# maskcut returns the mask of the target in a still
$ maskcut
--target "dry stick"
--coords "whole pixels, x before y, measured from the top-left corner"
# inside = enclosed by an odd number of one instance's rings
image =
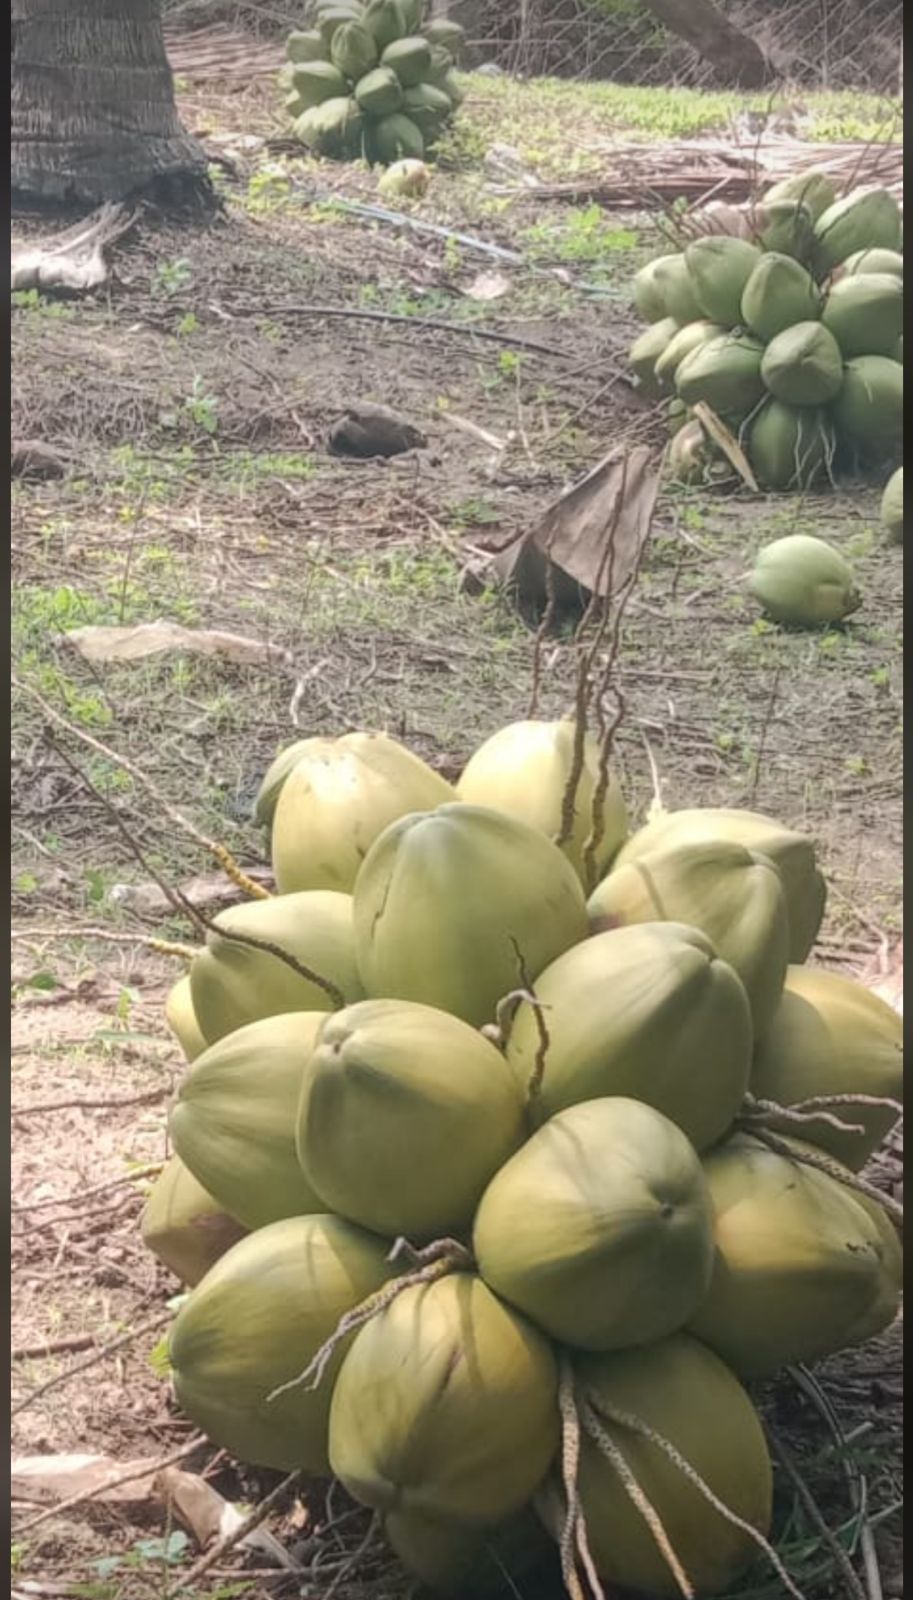
[[[644,1492],[620,1449],[605,1428],[590,1403],[585,1401],[583,1409],[584,1427],[597,1446],[613,1466],[631,1500],[646,1522],[661,1554],[673,1576],[681,1594],[688,1600],[693,1600],[695,1591],[672,1546],[658,1513]]]
[[[144,1092],[135,1096],[94,1100],[90,1099],[78,1099],[45,1103],[11,1110],[11,1117],[20,1119],[36,1115],[74,1109],[90,1110],[97,1109],[115,1109],[154,1103],[168,1096],[172,1091],[172,1086],[168,1085]]]
[[[288,951],[272,942],[219,925],[193,905],[181,892],[170,886],[151,864],[126,825],[117,806],[93,784],[91,780],[55,741],[51,741],[53,748],[68,767],[105,808],[114,821],[130,850],[142,867],[156,882],[177,913],[185,915],[199,928],[236,943],[273,955],[291,968],[297,975],[314,984],[326,993],[337,1010],[345,1006],[345,996],[336,985],[299,960]]]
[[[95,1339],[93,1335],[68,1336],[67,1337],[41,1344],[16,1347],[11,1350],[11,1360],[41,1358],[60,1353],[78,1353],[95,1347]]]
[[[768,1427],[768,1436],[774,1452],[780,1464],[790,1479],[812,1522],[819,1530],[839,1569],[854,1600],[867,1600],[866,1593],[856,1574],[846,1550],[828,1523],[786,1446],[772,1429]]]
[[[212,856],[235,885],[254,899],[270,898],[268,891],[245,874],[226,847],[218,842],[208,838],[174,806],[147,775],[133,763],[96,738],[67,719],[33,688],[13,675],[12,683],[36,703],[48,718],[80,741],[123,769],[142,787],[146,789],[172,822]]]
[[[752,1135],[777,1153],[793,1161],[823,1172],[845,1186],[858,1191],[879,1204],[887,1213],[900,1232],[903,1228],[903,1207],[897,1201],[857,1174],[850,1172],[822,1151],[798,1150],[765,1127],[752,1125]]]
[[[70,939],[97,939],[113,943],[143,946],[159,953],[192,961],[199,952],[200,947],[182,944],[139,933],[117,932],[102,928],[79,926],[75,928],[53,928],[41,927],[22,930],[11,930],[10,936],[13,941],[29,941],[45,939],[63,940]]]
[[[139,1469],[133,1469],[78,1493],[44,1510],[16,1527],[16,1533],[21,1534],[48,1520],[64,1513],[85,1502],[92,1500],[116,1487],[123,1486],[150,1476],[184,1459],[207,1442],[203,1435],[196,1435],[191,1443],[167,1456],[151,1462]]]
[[[868,1591],[868,1600],[883,1600],[881,1577],[872,1525],[868,1515],[868,1485],[865,1475],[859,1466],[854,1464],[846,1448],[851,1436],[845,1434],[834,1406],[814,1374],[804,1364],[799,1363],[786,1369],[797,1386],[803,1391],[827,1422],[840,1451],[843,1468],[848,1484],[851,1500],[860,1520],[859,1540]]]
[[[555,536],[553,528],[544,550],[546,605],[534,638],[532,668],[532,679],[527,720],[533,720],[537,715],[541,677],[541,660],[542,650],[552,624],[557,604],[557,591],[554,562],[550,558]]]
[[[601,1397],[596,1397],[596,1401],[606,1419],[637,1434],[659,1448],[725,1521],[743,1531],[764,1553],[772,1565],[784,1587],[794,1600],[805,1600],[804,1596],[793,1582],[777,1552],[763,1534],[751,1523],[735,1514],[711,1489],[701,1476],[671,1442],[632,1413],[608,1406]]]
[[[404,324],[414,330],[431,329],[489,341],[538,354],[567,359],[567,352],[535,342],[477,327],[469,323],[462,325],[443,320],[382,311],[345,307],[295,303],[287,304],[276,303],[269,306],[259,306],[260,313],[295,315],[309,315]]]
[[[172,1312],[160,1312],[156,1317],[103,1346],[99,1347],[85,1360],[78,1363],[66,1371],[48,1380],[12,1409],[11,1416],[16,1416],[32,1405],[40,1397],[76,1376],[139,1337],[160,1327],[172,1318]]]
[[[762,764],[766,748],[767,738],[772,721],[781,675],[782,668],[778,665],[774,673],[769,694],[765,708],[756,757],[753,766],[752,777],[748,797],[749,803],[754,799],[759,784]]]
[[[235,1547],[265,1520],[275,1505],[300,1479],[301,1469],[296,1469],[285,1478],[229,1533],[219,1540],[166,1592],[165,1600],[170,1600],[189,1589],[229,1551]]]
[[[330,1600],[337,1590],[340,1584],[355,1568],[375,1537],[380,1523],[380,1513],[375,1511],[372,1515],[364,1535],[355,1550],[340,1564],[325,1593],[324,1600]]]
[[[52,1207],[80,1204],[84,1200],[151,1176],[156,1176],[163,1168],[165,1162],[159,1161],[138,1168],[122,1177],[82,1190],[74,1194],[29,1202],[14,1203],[10,1208],[13,1213],[31,1212]]]
[[[298,1375],[273,1389],[267,1397],[268,1404],[298,1386],[305,1385],[310,1392],[317,1389],[333,1354],[342,1340],[386,1309],[404,1290],[415,1285],[428,1284],[453,1272],[471,1265],[472,1259],[469,1251],[455,1239],[445,1239],[434,1242],[421,1251],[411,1251],[416,1261],[422,1263],[415,1270],[395,1278],[381,1289],[374,1292],[342,1316],[334,1331],[316,1352],[307,1365]],[[397,1240],[387,1258],[393,1261],[407,1243],[403,1240]]]

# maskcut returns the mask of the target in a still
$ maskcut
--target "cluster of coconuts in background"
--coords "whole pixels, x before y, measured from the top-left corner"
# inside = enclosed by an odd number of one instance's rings
[[[190,1288],[168,1338],[177,1401],[213,1441],[251,1464],[337,1476],[355,1499],[379,1513],[390,1542],[407,1567],[434,1590],[451,1595],[512,1593],[530,1571],[548,1571],[574,1517],[602,1581],[662,1597],[680,1592],[668,1555],[700,1593],[726,1587],[757,1554],[772,1524],[772,1468],[762,1423],[745,1383],[864,1340],[889,1324],[898,1306],[902,1254],[893,1223],[859,1172],[897,1118],[902,1081],[899,1017],[864,986],[809,964],[827,896],[812,840],[752,811],[695,809],[657,814],[635,831],[603,746],[573,722],[526,722],[499,730],[474,753],[455,787],[385,734],[304,739],[278,755],[261,787],[256,813],[268,831],[277,893],[223,911],[169,999],[167,1016],[190,1062],[169,1121],[175,1153],[150,1196],[143,1222],[145,1241]],[[574,1505],[562,1476],[571,1415],[581,1431]]]

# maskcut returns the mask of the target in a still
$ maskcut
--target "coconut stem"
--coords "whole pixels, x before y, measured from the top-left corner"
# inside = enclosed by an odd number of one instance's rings
[[[431,1283],[455,1271],[463,1270],[473,1264],[470,1252],[456,1240],[444,1239],[412,1253],[417,1264],[415,1270],[402,1275],[370,1295],[342,1316],[334,1331],[319,1348],[303,1371],[270,1392],[266,1400],[270,1403],[286,1392],[304,1384],[310,1392],[318,1388],[328,1364],[341,1342],[387,1308],[406,1289],[415,1285]],[[387,1258],[391,1261],[409,1245],[401,1239],[396,1241]]]
[[[866,1132],[864,1125],[859,1123],[849,1123],[837,1116],[830,1114],[827,1108],[835,1106],[867,1106],[892,1109],[900,1116],[904,1109],[899,1101],[890,1097],[851,1093],[815,1096],[785,1106],[776,1101],[745,1095],[744,1112],[748,1118],[758,1114],[758,1119],[762,1124],[770,1117],[798,1122],[823,1121],[843,1132]]]
[[[580,1420],[575,1398],[573,1368],[567,1356],[562,1356],[559,1366],[559,1385],[558,1396],[562,1430],[561,1465],[566,1507],[559,1545],[562,1578],[569,1600],[587,1600],[576,1566],[578,1555],[584,1567],[594,1600],[606,1600],[591,1558],[577,1487],[581,1439]]]
[[[693,1600],[695,1590],[672,1546],[658,1513],[644,1492],[620,1449],[605,1428],[590,1403],[586,1401],[583,1408],[584,1427],[594,1442],[616,1471],[629,1497],[648,1525],[659,1550],[685,1600]]]
[[[838,1162],[822,1151],[798,1150],[767,1128],[758,1126],[752,1123],[751,1130],[754,1137],[785,1158],[823,1172],[844,1186],[859,1192],[880,1205],[894,1223],[900,1233],[903,1229],[903,1207],[897,1201],[857,1174],[851,1173]]]
[[[658,1448],[702,1495],[718,1514],[733,1526],[739,1528],[764,1552],[788,1594],[795,1600],[806,1600],[794,1583],[773,1546],[755,1526],[735,1513],[719,1498],[696,1470],[671,1442],[634,1414],[608,1405],[602,1398],[590,1395],[585,1413],[593,1414],[593,1404],[597,1405],[605,1418],[620,1427],[632,1431]]]

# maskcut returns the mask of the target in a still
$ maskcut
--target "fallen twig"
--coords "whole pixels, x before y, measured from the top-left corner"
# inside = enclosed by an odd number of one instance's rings
[[[251,1531],[261,1524],[285,1493],[299,1481],[301,1474],[297,1468],[280,1482],[249,1514],[232,1532],[216,1542],[208,1552],[188,1570],[166,1594],[165,1600],[170,1600],[191,1588],[229,1551],[239,1544]]]
[[[172,1091],[172,1086],[168,1084],[130,1097],[93,1099],[76,1099],[45,1103],[11,1110],[11,1117],[19,1119],[71,1109],[89,1110],[100,1109],[116,1109],[141,1105],[152,1104],[168,1096]]]
[[[183,1445],[182,1449],[167,1456],[148,1463],[140,1469],[133,1469],[118,1477],[112,1478],[45,1509],[16,1527],[17,1534],[23,1533],[50,1519],[108,1492],[115,1486],[121,1486],[155,1474],[159,1471],[184,1459],[206,1442],[203,1435],[196,1435],[191,1443]]]
[[[13,1213],[29,1212],[50,1207],[80,1204],[84,1200],[151,1176],[156,1176],[162,1169],[164,1162],[155,1162],[137,1168],[127,1175],[87,1189],[83,1189],[75,1194],[29,1202],[14,1203],[10,1208]]]
[[[11,1417],[17,1416],[50,1391],[58,1387],[143,1335],[156,1330],[172,1319],[173,1312],[165,1311],[107,1344],[95,1349],[87,1359],[48,1380],[12,1408]],[[44,1520],[43,1516],[35,1520]]]

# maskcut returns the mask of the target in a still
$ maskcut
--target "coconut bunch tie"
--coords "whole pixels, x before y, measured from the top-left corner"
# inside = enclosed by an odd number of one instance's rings
[[[441,1595],[513,1595],[532,1573],[562,1573],[570,1595],[619,1586],[653,1597],[722,1592],[756,1561],[773,1563],[783,1593],[798,1593],[772,1549],[772,1458],[748,1383],[867,1341],[897,1315],[902,1271],[898,1207],[862,1171],[902,1111],[902,1021],[884,999],[813,961],[828,892],[812,839],[770,817],[738,808],[661,811],[634,827],[603,740],[570,721],[525,721],[497,730],[473,753],[455,787],[388,735],[362,732],[300,740],[279,753],[263,779],[255,814],[267,835],[277,893],[220,912],[167,1001],[166,1019],[188,1062],[170,1118],[171,1156],[142,1218],[145,1242],[188,1289],[168,1336],[175,1400],[213,1442],[251,1465],[337,1478],[357,1501],[379,1514],[392,1550],[422,1582]]]
[[[829,480],[840,467],[877,469],[898,464],[901,448],[903,401],[903,286],[902,213],[889,190],[871,185],[838,197],[831,177],[815,169],[775,183],[758,202],[738,207],[715,202],[705,209],[707,234],[693,239],[681,252],[659,256],[634,275],[635,305],[649,325],[631,347],[629,361],[645,396],[666,401],[671,439],[668,454],[669,475],[683,483],[709,481],[730,471],[716,439],[694,408],[708,407],[737,440],[761,489],[804,490]]]
[[[318,0],[312,7],[311,26],[289,34],[280,80],[286,113],[292,118],[294,134],[315,154],[333,160],[365,159],[371,164],[387,167],[402,161],[415,162],[432,153],[463,98],[455,70],[463,50],[464,34],[458,23],[427,17],[425,0],[345,0]]]

